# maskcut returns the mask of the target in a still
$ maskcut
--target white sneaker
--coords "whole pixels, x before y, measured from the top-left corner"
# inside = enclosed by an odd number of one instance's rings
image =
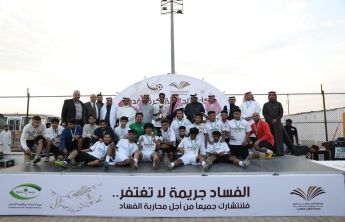
[[[243,161],[243,168],[246,168],[250,165],[251,161],[251,157],[249,154]]]
[[[172,170],[173,166],[172,166],[170,161],[168,157],[166,155],[164,158],[164,162],[168,169],[171,170]]]

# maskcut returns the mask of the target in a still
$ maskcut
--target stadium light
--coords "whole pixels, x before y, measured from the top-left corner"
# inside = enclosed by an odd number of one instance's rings
[[[171,15],[170,19],[171,23],[171,74],[175,74],[175,58],[174,39],[174,14],[183,14],[183,0],[161,0],[161,14],[169,14]]]

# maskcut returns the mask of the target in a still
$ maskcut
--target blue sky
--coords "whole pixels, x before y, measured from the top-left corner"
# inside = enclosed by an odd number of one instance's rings
[[[71,95],[74,89],[80,89],[81,93],[86,95],[101,91],[105,94],[113,94],[146,77],[163,74],[170,72],[170,42],[169,15],[160,15],[160,0],[134,0],[130,1],[110,0],[76,0],[72,1],[62,0],[0,0],[0,76],[3,82],[7,83],[0,88],[0,95],[25,95],[28,86],[32,95]],[[176,68],[177,73],[204,79],[221,90],[230,93],[243,93],[250,90],[254,93],[264,93],[273,89],[279,93],[296,92],[319,92],[322,83],[326,92],[343,92],[345,76],[345,1],[337,0],[262,0],[258,1],[252,0],[239,1],[231,0],[184,0],[184,15],[175,15],[175,34]],[[45,104],[52,104],[44,108],[33,100],[30,111],[59,114],[63,99],[45,100]],[[301,97],[295,100],[292,112],[306,111],[320,109],[321,101],[310,101],[307,107]],[[8,104],[8,100],[0,99],[1,112],[25,112],[25,105],[20,101]],[[345,106],[344,99],[337,98],[328,105],[332,107]],[[130,77],[125,79],[115,78],[116,75]],[[260,103],[264,103],[266,98],[262,96]],[[282,103],[286,104],[285,98],[281,97]]]

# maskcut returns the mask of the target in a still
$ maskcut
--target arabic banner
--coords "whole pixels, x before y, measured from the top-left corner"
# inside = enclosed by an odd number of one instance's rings
[[[209,94],[213,94],[223,109],[224,105],[228,104],[227,97],[218,89],[203,80],[184,75],[172,74],[166,75],[160,75],[151,77],[135,83],[124,90],[120,94],[113,99],[116,104],[124,98],[122,97],[127,97],[131,98],[134,105],[139,103],[141,99],[140,95],[148,94],[150,95],[150,99],[149,103],[153,104],[158,102],[159,93],[166,93],[166,99],[165,103],[170,103],[170,96],[173,94],[178,94],[182,102],[185,106],[189,101],[190,94],[195,94],[196,92],[199,101],[205,104]],[[224,91],[229,89],[223,89]]]
[[[340,174],[296,175],[229,175],[199,176],[195,175],[181,176],[122,176],[106,174],[99,175],[51,174],[1,174],[0,209],[0,215],[46,215],[101,216],[142,217],[215,217],[238,216],[345,216],[345,203],[344,176]]]

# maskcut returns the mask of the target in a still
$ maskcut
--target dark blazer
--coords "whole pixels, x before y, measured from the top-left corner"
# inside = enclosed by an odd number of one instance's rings
[[[74,119],[75,119],[76,115],[76,111],[74,101],[73,99],[67,99],[63,101],[65,102],[64,103],[62,109],[61,115],[62,123],[65,122],[67,124],[69,120]],[[81,106],[82,104],[82,109],[84,109],[84,105],[80,100]],[[83,114],[83,111],[82,112]]]
[[[87,124],[88,122],[88,118],[90,114],[91,116],[91,114],[96,116],[96,114],[92,106],[91,102],[86,102],[85,104],[84,102],[83,117],[84,124]],[[97,103],[95,103],[96,107],[97,110],[98,108]],[[100,116],[100,113],[98,109],[98,113]],[[99,119],[99,115],[98,118],[96,119]]]

